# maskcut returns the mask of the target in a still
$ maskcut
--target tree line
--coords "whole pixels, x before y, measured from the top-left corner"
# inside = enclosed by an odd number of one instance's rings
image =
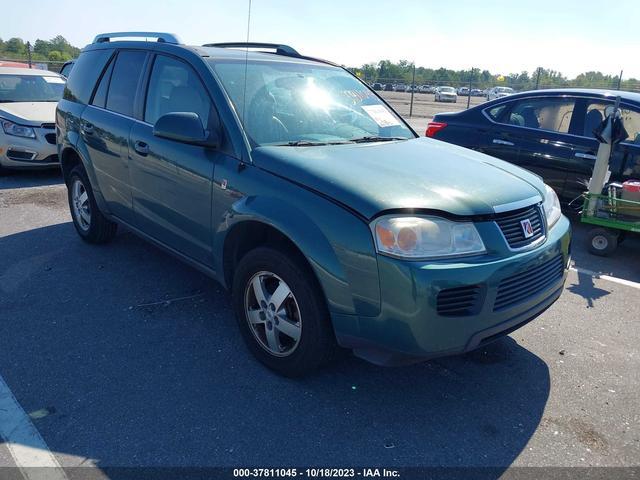
[[[415,67],[415,84],[464,86],[470,84],[474,88],[483,89],[498,85],[508,86],[520,90],[527,90],[537,88],[570,87],[617,88],[619,83],[622,90],[640,91],[640,80],[632,78],[619,80],[619,76],[604,74],[598,71],[591,71],[580,74],[571,80],[559,72],[551,69],[539,68],[530,72],[526,71],[501,75],[477,68],[465,70],[454,70],[443,68],[434,69],[420,66]],[[0,58],[4,59],[27,60],[30,46],[32,61],[63,62],[79,56],[80,49],[70,44],[61,34],[49,40],[37,39],[32,45],[19,38],[11,38],[5,41],[0,38]],[[348,68],[366,82],[395,83],[412,84],[414,72],[414,64],[404,59],[396,63],[389,60],[382,60],[376,63],[368,63],[361,66]]]
[[[489,71],[476,68],[465,70],[454,70],[443,68],[434,69],[419,66],[415,66],[415,81],[413,81],[414,69],[414,64],[406,60],[401,60],[396,63],[389,60],[382,60],[376,63],[370,63],[357,67],[348,68],[366,82],[417,84],[463,86],[471,84],[473,88],[485,89],[495,86],[508,86],[518,90],[527,90],[536,88],[573,87],[618,89],[619,75],[610,75],[597,71],[591,71],[582,73],[571,79],[559,72],[551,69],[537,68],[530,72],[526,71],[504,75],[494,74]],[[640,90],[640,81],[634,78],[624,79],[619,83],[622,90]]]
[[[31,57],[34,62],[42,61],[47,62],[63,62],[77,57],[80,53],[80,49],[71,45],[63,36],[59,35],[54,38],[47,40],[37,39],[33,44],[29,44],[20,38],[11,38],[5,41],[0,38],[0,58],[5,59],[24,60],[28,59],[29,46],[31,49]]]

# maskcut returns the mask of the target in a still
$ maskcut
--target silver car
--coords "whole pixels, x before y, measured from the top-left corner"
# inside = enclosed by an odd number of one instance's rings
[[[501,98],[515,93],[513,89],[509,87],[492,87],[487,93],[487,100],[492,100],[497,98]]]
[[[450,102],[457,103],[457,96],[456,91],[453,87],[445,86],[441,86],[436,89],[434,97],[434,102]]]
[[[61,75],[48,71],[33,69],[0,67],[0,171],[4,168],[38,168],[59,166],[56,144],[55,121],[55,110],[64,90],[65,80]]]

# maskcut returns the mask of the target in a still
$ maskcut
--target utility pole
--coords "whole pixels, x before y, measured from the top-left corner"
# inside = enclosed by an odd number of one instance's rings
[[[414,96],[415,75],[416,71],[415,61],[414,60],[413,66],[413,70],[411,87],[411,97],[410,108],[409,117],[411,117],[413,108]]]
[[[539,88],[540,77],[542,68],[540,67],[538,67],[537,72],[536,81],[536,85],[535,89],[538,90]]]
[[[28,59],[28,63],[30,70],[32,67],[32,60],[31,49],[32,49],[31,45],[29,41],[27,41],[26,45],[27,49]]]
[[[618,90],[622,89],[621,88],[621,84],[623,72],[623,70],[622,69],[618,78],[617,89]]]
[[[470,105],[471,91],[473,74],[474,72],[473,66],[470,72],[468,87],[467,104],[467,109],[469,109]]]

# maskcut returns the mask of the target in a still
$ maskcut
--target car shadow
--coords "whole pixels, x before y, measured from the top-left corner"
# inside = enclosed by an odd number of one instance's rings
[[[118,475],[108,467],[169,467],[296,466],[495,467],[495,479],[514,462],[539,426],[550,391],[549,369],[544,361],[508,337],[464,356],[444,358],[407,367],[381,368],[347,355],[310,377],[295,380],[279,377],[255,362],[244,346],[234,321],[228,294],[208,278],[129,233],[120,233],[110,245],[92,246],[80,241],[69,222],[0,238],[0,339],[0,372],[27,413],[37,411],[51,412],[32,421],[65,467],[94,464],[113,477]]]
[[[0,177],[0,190],[55,185],[63,184],[64,182],[60,168],[52,168],[54,169],[32,170],[10,170],[4,169]]]

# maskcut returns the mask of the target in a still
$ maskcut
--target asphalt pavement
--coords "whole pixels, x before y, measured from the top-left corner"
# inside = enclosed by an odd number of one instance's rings
[[[56,173],[16,173],[0,179],[0,374],[61,466],[100,472],[111,467],[372,466],[403,467],[497,467],[497,475],[515,467],[637,467],[640,462],[640,239],[628,238],[613,257],[602,259],[588,255],[583,246],[586,229],[574,219],[574,264],[561,299],[538,319],[505,338],[473,353],[400,368],[379,368],[348,355],[309,378],[294,380],[282,378],[265,369],[250,356],[235,325],[228,294],[212,280],[123,229],[110,245],[92,246],[80,241],[70,222],[64,185]],[[0,467],[12,465],[5,446],[0,444]]]

